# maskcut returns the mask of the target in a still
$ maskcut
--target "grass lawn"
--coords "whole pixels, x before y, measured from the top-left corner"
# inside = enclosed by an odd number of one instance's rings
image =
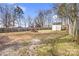
[[[48,39],[44,42],[43,43],[43,44],[38,47],[37,50],[38,55],[43,55],[47,56],[48,55],[61,56],[77,56],[78,55],[79,57],[79,45],[78,45],[74,42],[72,40],[73,38],[69,35],[65,36],[64,37],[52,40],[53,39]]]
[[[44,30],[38,30],[38,32],[32,32],[28,31],[24,32],[18,32],[6,33],[2,33],[0,34],[2,38],[2,36],[4,36],[4,40],[6,40],[10,39],[12,41],[5,42],[9,44],[1,45],[0,50],[0,55],[30,55],[34,56],[32,55],[43,56],[63,56],[61,55],[66,56],[77,56],[78,55],[79,57],[79,45],[77,44],[73,41],[73,37],[69,35],[68,34],[66,31],[58,31]],[[35,40],[36,43],[35,44],[32,42],[35,38],[36,42]],[[5,38],[9,37],[8,38],[8,39]],[[39,40],[40,42],[41,43],[38,42]],[[3,43],[5,43],[4,41]]]

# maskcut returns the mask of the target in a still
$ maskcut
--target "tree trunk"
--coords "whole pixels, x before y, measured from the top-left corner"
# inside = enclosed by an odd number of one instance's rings
[[[79,33],[78,28],[78,20],[75,20],[74,23],[73,30],[74,28],[73,32],[74,40],[76,40],[76,41],[79,45],[79,35],[78,31]]]
[[[73,25],[71,21],[69,19],[69,34],[72,35],[73,35]]]

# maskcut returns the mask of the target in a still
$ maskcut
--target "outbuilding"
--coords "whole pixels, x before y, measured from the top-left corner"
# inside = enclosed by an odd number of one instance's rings
[[[62,28],[61,22],[56,22],[58,23],[53,23],[52,28],[52,30],[56,30],[60,31]]]

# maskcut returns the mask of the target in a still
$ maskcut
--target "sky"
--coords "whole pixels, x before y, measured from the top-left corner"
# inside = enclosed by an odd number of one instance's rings
[[[24,15],[27,19],[27,16],[31,16],[33,18],[37,16],[39,10],[46,10],[51,9],[51,8],[56,6],[56,4],[46,3],[18,3],[15,5],[21,6],[19,7],[23,10],[24,14]],[[28,23],[27,26],[28,28]],[[24,19],[23,21],[25,21]],[[22,26],[24,26],[23,24]]]
[[[54,5],[55,7],[55,4],[47,3],[18,3],[17,5],[21,7],[23,9],[24,13],[25,16],[29,16],[34,17],[36,16],[38,11],[41,10],[46,10],[52,8]]]

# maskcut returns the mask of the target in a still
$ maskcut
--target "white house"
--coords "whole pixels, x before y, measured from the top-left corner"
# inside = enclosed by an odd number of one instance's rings
[[[52,30],[56,30],[60,31],[62,28],[62,27],[61,23],[54,23],[52,26]]]
[[[54,14],[53,19],[54,20],[52,26],[52,30],[56,30],[60,31],[62,26],[61,23],[61,19],[59,19],[59,18],[56,14],[55,16]]]

